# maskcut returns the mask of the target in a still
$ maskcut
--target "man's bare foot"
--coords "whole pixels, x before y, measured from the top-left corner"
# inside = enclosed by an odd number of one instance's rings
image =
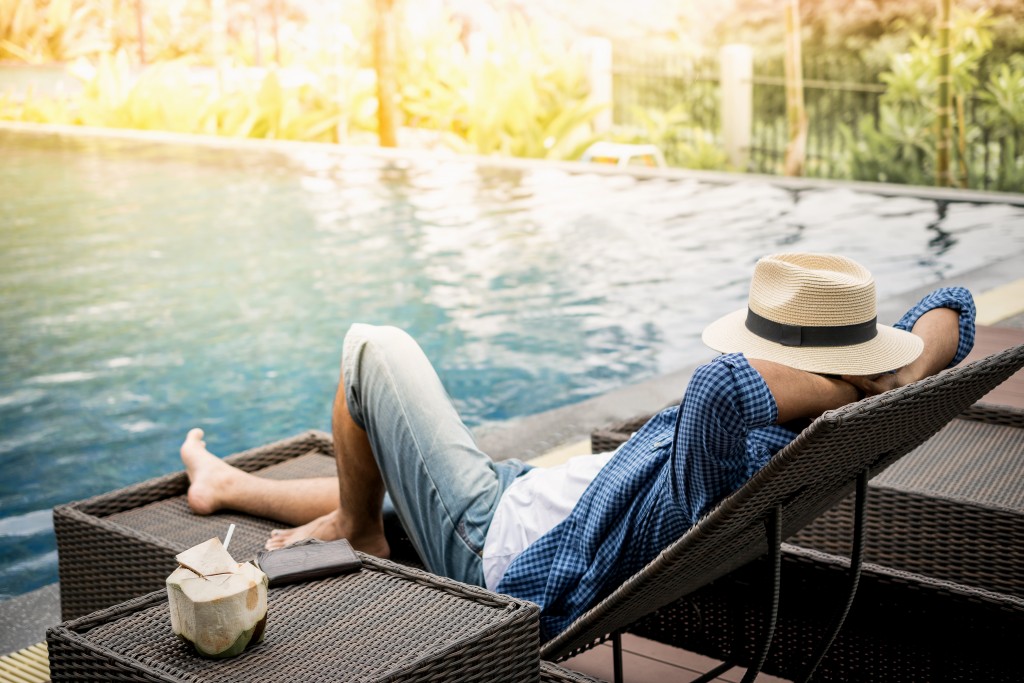
[[[382,532],[378,534],[374,533],[364,536],[356,536],[348,533],[343,524],[340,510],[335,510],[304,525],[286,530],[278,529],[272,530],[271,536],[265,544],[265,548],[269,550],[278,549],[299,541],[311,538],[324,541],[330,541],[342,538],[347,538],[355,549],[378,557],[387,558],[390,554],[390,548]]]
[[[185,465],[190,483],[187,498],[190,507],[196,514],[207,515],[221,509],[224,490],[231,482],[233,468],[206,449],[206,445],[203,439],[204,434],[201,429],[195,428],[188,432],[180,451],[182,460]]]
[[[266,549],[271,550],[277,549],[298,541],[311,538],[324,541],[332,541],[343,537],[340,527],[340,510],[335,510],[308,523],[291,529],[275,529],[271,531],[271,536],[265,544]]]

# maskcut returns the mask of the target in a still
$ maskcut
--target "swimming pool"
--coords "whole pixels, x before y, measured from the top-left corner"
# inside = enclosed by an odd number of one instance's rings
[[[23,134],[0,129],[0,324],[3,330],[0,392],[0,598],[57,580],[50,507],[180,468],[176,449],[189,426],[203,426],[213,452],[227,454],[312,428],[327,429],[342,335],[354,320],[400,325],[420,341],[471,426],[540,412],[685,366],[710,354],[698,342],[701,325],[744,302],[750,267],[761,254],[786,249],[842,251],[874,270],[882,292],[906,291],[1024,250],[1024,208],[1007,204],[948,203],[908,196],[883,197],[837,184],[797,191],[742,176],[715,182],[686,176],[642,177],[552,166],[426,155],[397,156],[313,146],[261,144],[236,148],[146,140]]]

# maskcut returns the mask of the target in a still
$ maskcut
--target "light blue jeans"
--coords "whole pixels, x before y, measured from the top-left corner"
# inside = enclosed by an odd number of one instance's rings
[[[348,410],[356,423],[365,430],[395,510],[421,558],[432,572],[471,584],[484,585],[481,555],[489,525],[502,492],[528,466],[518,460],[494,461],[477,447],[471,433],[459,417],[437,374],[416,341],[398,328],[354,324],[345,337],[342,366]]]

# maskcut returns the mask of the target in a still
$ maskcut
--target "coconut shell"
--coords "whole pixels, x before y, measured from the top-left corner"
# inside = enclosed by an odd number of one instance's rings
[[[215,546],[208,546],[208,541],[177,556],[188,562],[190,566],[180,566],[166,579],[172,631],[205,657],[227,657],[236,655],[262,640],[266,623],[268,578],[261,570],[249,563],[225,563],[224,556],[230,557],[218,540]]]

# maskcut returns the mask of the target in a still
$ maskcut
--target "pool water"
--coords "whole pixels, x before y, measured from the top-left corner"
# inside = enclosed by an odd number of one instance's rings
[[[57,579],[50,507],[181,468],[176,450],[188,427],[202,426],[212,451],[225,455],[312,428],[327,429],[343,334],[353,321],[399,325],[419,340],[469,424],[473,426],[544,411],[688,365],[711,354],[698,342],[701,327],[720,313],[742,306],[751,265],[763,253],[784,250],[842,251],[874,271],[882,293],[906,291],[1024,250],[1024,208],[1003,204],[962,204],[868,194],[840,186],[796,192],[751,179],[717,183],[684,178],[643,178],[451,157],[415,156],[400,158],[312,146],[226,150],[200,145],[29,135],[0,130],[0,350],[0,598],[19,594]]]

